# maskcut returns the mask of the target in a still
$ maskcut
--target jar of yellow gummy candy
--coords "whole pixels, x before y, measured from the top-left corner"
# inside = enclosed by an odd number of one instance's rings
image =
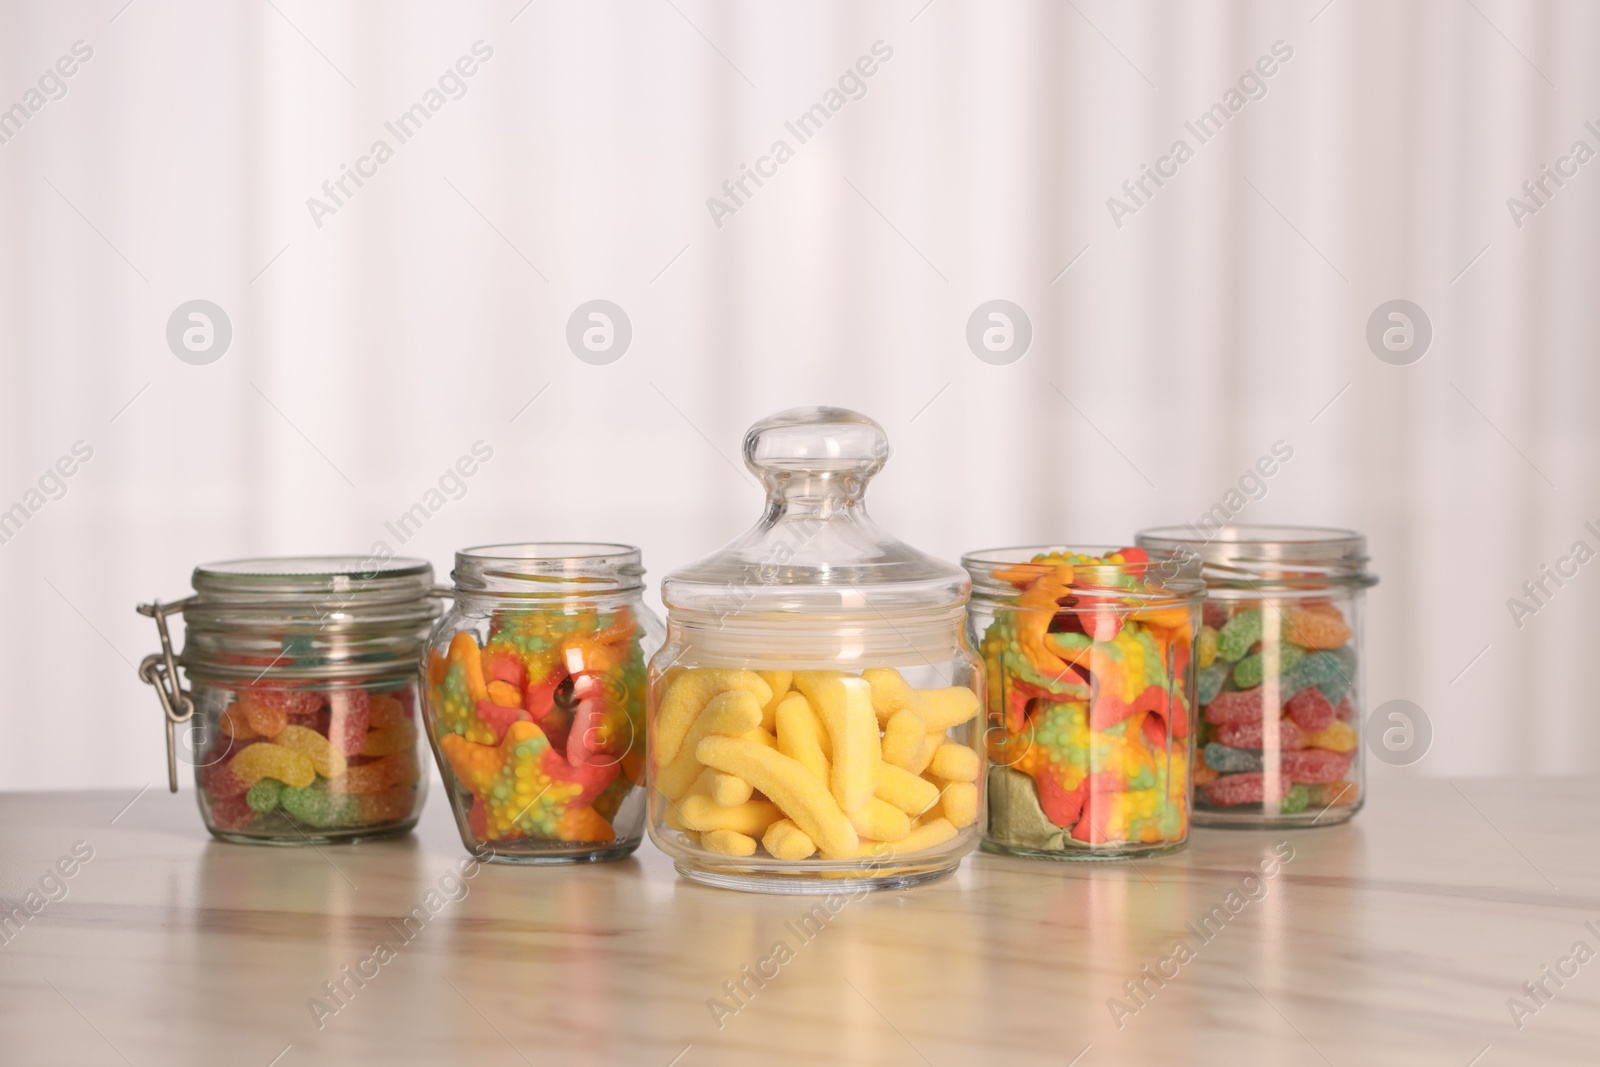
[[[1203,626],[1197,641],[1197,696],[1201,711],[1195,773],[1197,825],[1241,827],[1328,825],[1349,820],[1362,805],[1364,781],[1360,732],[1363,720],[1362,613],[1365,590],[1378,580],[1367,571],[1365,537],[1351,530],[1285,526],[1223,526],[1208,530],[1187,526],[1145,530],[1137,542],[1152,551],[1179,552],[1202,563],[1207,590]]]
[[[424,704],[429,735],[464,846],[484,861],[529,864],[566,863],[620,858],[634,851],[642,838],[645,802],[645,662],[661,642],[662,624],[641,602],[644,572],[638,548],[620,544],[538,543],[483,546],[456,553],[453,606],[429,637]]]
[[[864,506],[865,487],[889,457],[888,437],[875,421],[845,409],[820,407],[788,410],[754,424],[744,439],[744,460],[765,486],[767,502],[756,526],[720,551],[665,578],[668,641],[650,662],[650,836],[688,878],[718,886],[759,891],[834,893],[909,886],[946,874],[976,845],[983,767],[978,718],[982,673],[961,625],[970,584],[963,570],[905,545],[874,524]]]
[[[1100,860],[1156,854],[1180,848],[1186,841],[1190,822],[1194,692],[1193,646],[1203,591],[1197,562],[1176,558],[1152,558],[1139,548],[1066,548],[1044,546],[982,550],[963,557],[974,584],[970,626],[984,659],[987,680],[988,806],[984,848],[1034,858]]]
[[[439,612],[429,563],[404,558],[312,557],[253,559],[202,565],[193,574],[194,595],[178,602],[141,605],[138,610],[157,621],[162,651],[143,660],[139,676],[157,689],[165,715],[170,786],[176,792],[178,760],[194,764],[202,816],[211,833],[229,841],[292,845],[357,840],[406,832],[415,824],[425,795],[415,694],[425,636]],[[186,626],[181,654],[174,653],[166,618],[181,611]]]

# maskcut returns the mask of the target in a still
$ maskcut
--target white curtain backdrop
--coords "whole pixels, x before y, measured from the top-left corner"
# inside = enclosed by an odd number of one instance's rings
[[[1600,151],[1600,5],[1476,0],[1247,3],[959,2],[748,4],[702,0],[432,4],[108,0],[0,8],[1,107],[0,210],[0,510],[21,503],[27,520],[0,545],[0,788],[137,787],[164,776],[159,709],[133,668],[156,641],[136,602],[184,595],[195,563],[256,554],[368,552],[380,539],[447,572],[456,547],[513,539],[609,539],[641,545],[652,579],[719,546],[756,518],[760,499],[737,459],[744,427],[778,408],[826,401],[868,412],[888,429],[896,454],[868,496],[878,520],[942,556],[1002,543],[1128,541],[1140,526],[1197,520],[1279,441],[1293,453],[1237,520],[1347,525],[1366,532],[1380,584],[1369,597],[1367,700],[1412,699],[1433,721],[1432,750],[1404,774],[1574,773],[1600,769],[1593,679],[1600,562],[1583,565],[1514,619],[1507,602],[1581,540],[1600,551],[1594,295],[1600,270],[1600,162],[1573,157],[1575,141]],[[565,342],[569,315],[594,298],[620,305],[633,327],[630,347],[607,366],[579,360]],[[968,316],[992,298],[1015,302],[1032,323],[1030,348],[1005,366],[981,361],[966,343]],[[1423,308],[1433,336],[1420,361],[1391,366],[1368,347],[1368,317],[1395,298]],[[223,309],[233,336],[220,360],[193,366],[168,347],[168,318],[196,298]],[[479,441],[494,455],[403,547],[386,529]],[[420,102],[428,119],[403,142],[385,127]],[[786,127],[820,102],[828,120],[803,141]],[[1219,102],[1226,120],[1203,141],[1187,127]],[[722,186],[758,166],[771,175],[730,198]],[[1172,175],[1130,197],[1146,164]],[[346,166],[369,175],[328,196]]]

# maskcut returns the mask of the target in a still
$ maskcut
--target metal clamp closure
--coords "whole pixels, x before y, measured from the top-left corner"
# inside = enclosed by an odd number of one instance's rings
[[[165,604],[158,602],[136,606],[138,613],[155,619],[163,651],[144,657],[138,671],[140,679],[155,688],[164,712],[170,791],[176,793],[178,789],[176,738],[176,724],[190,722],[194,713],[194,705],[190,693],[180,684],[176,657],[173,651],[166,620],[168,615],[182,611],[194,598]]]

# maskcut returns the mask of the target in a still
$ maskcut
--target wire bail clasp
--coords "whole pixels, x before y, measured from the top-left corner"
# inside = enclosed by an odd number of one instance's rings
[[[157,602],[137,606],[137,612],[155,620],[160,638],[162,652],[145,656],[138,669],[140,679],[155,688],[164,712],[170,792],[178,792],[176,740],[175,728],[177,724],[190,722],[194,713],[194,705],[190,693],[180,684],[176,657],[173,651],[166,620],[168,615],[181,611],[192,601],[192,597],[168,604]]]

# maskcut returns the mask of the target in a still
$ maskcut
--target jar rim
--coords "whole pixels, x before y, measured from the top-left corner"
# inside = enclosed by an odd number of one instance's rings
[[[1102,591],[1109,594],[1141,600],[1185,601],[1198,599],[1204,592],[1200,561],[1191,554],[1161,552],[1146,559],[1074,565],[1072,589]],[[989,600],[1013,598],[1020,593],[1015,583],[998,575],[1003,569],[1015,576],[1043,577],[1055,573],[1062,564],[1036,561],[1040,555],[1081,555],[1099,559],[1128,550],[1129,545],[1076,545],[1050,544],[1009,546],[975,550],[962,555],[962,564],[972,577],[974,595]],[[1129,586],[1119,580],[1136,577],[1138,585]]]
[[[572,541],[518,542],[474,546],[457,551],[452,576],[456,591],[543,596],[558,595],[604,595],[642,591],[644,570],[640,548],[622,543]]]
[[[1376,584],[1379,579],[1367,570],[1366,535],[1347,528],[1277,524],[1228,524],[1208,533],[1192,525],[1148,528],[1137,533],[1136,543],[1147,549],[1188,554],[1201,562],[1205,579],[1212,587],[1272,589],[1346,585],[1366,587]]]
[[[432,566],[425,560],[397,556],[386,560],[350,555],[316,556],[251,557],[201,564],[193,570],[191,583],[201,602],[224,601],[237,598],[255,601],[259,598],[286,599],[332,595],[359,597],[378,594],[384,597],[425,595],[432,582]]]

